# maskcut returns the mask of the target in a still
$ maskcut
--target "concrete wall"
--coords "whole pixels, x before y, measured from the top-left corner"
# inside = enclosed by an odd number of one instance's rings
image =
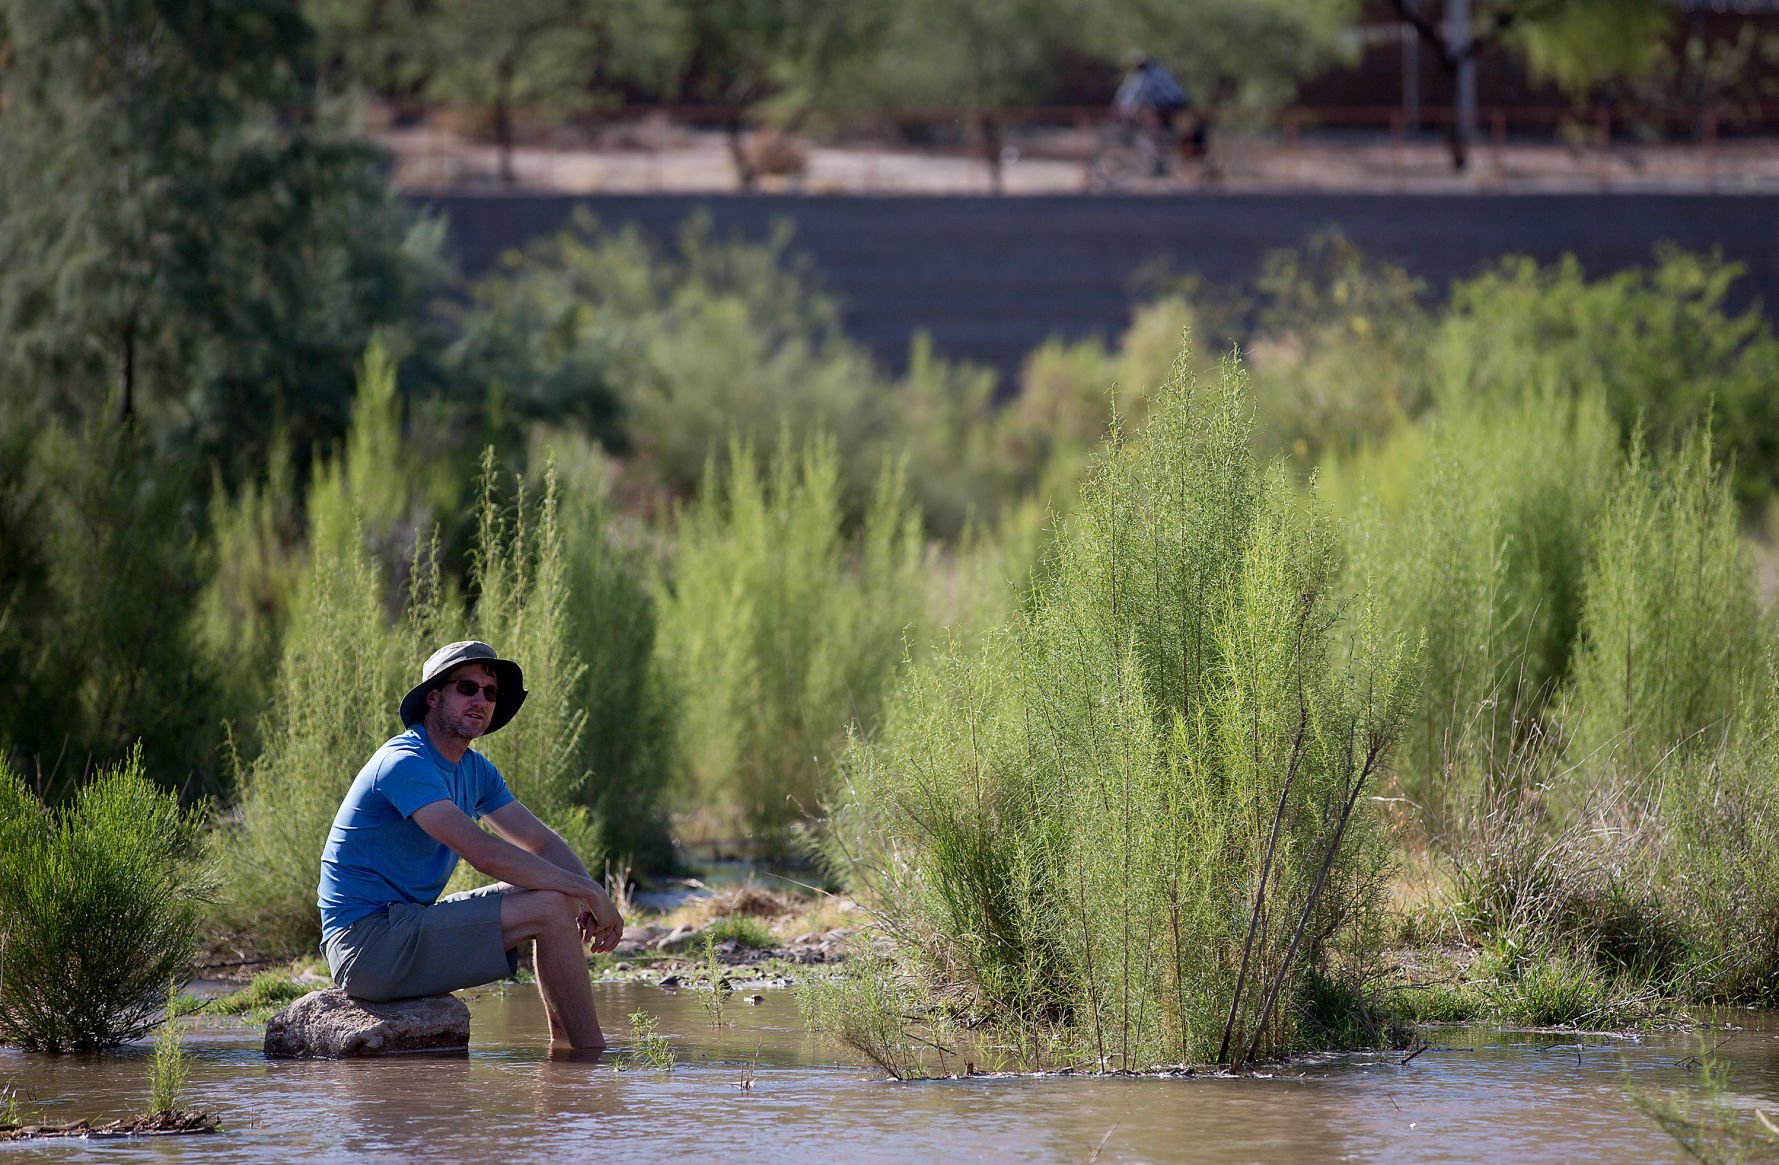
[[[421,200],[450,219],[452,243],[469,275],[486,272],[501,252],[562,227],[574,205],[586,205],[602,224],[630,223],[668,242],[688,215],[703,210],[721,234],[763,239],[778,219],[794,224],[793,250],[809,254],[821,279],[844,303],[846,329],[892,367],[901,368],[914,330],[927,329],[940,352],[994,365],[1010,375],[1025,354],[1048,337],[1116,336],[1129,318],[1133,276],[1155,261],[1226,284],[1249,280],[1270,249],[1300,245],[1314,232],[1336,227],[1368,254],[1399,264],[1427,281],[1436,294],[1507,252],[1549,260],[1571,251],[1595,275],[1649,262],[1654,244],[1665,239],[1690,249],[1719,248],[1750,271],[1737,290],[1739,305],[1759,296],[1771,314],[1779,311],[1779,197],[1684,195],[1425,196],[1243,194],[1173,197],[844,197],[656,195],[595,197],[451,196]]]

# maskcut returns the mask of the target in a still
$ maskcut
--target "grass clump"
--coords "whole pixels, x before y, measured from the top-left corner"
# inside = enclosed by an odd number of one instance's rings
[[[49,811],[26,788],[22,780],[0,759],[0,1039],[34,1051],[88,1051],[115,1046],[136,1038],[151,1027],[169,979],[185,974],[194,960],[199,912],[209,886],[203,863],[201,810],[182,811],[174,795],[157,789],[144,774],[140,751],[121,764],[103,769],[66,804]]]
[[[659,1019],[639,1009],[628,1017],[631,1045],[618,1063],[619,1070],[649,1068],[655,1071],[671,1073],[677,1060],[670,1041],[658,1031]]]
[[[179,1100],[190,1078],[190,1061],[184,1050],[182,1038],[182,1022],[173,1014],[179,997],[176,986],[169,981],[165,1017],[157,1032],[150,1061],[150,1113],[154,1115],[177,1113],[180,1109]]]
[[[0,1086],[0,1131],[8,1131],[20,1127],[24,1122],[18,1089],[15,1083],[10,1082],[4,1086]]]
[[[893,701],[878,740],[856,740],[841,770],[831,857],[880,913],[899,952],[939,1001],[1006,1032],[1024,1049],[1063,1049],[1105,1069],[1142,1069],[1165,1062],[1246,1064],[1294,1049],[1307,976],[1331,964],[1335,946],[1365,947],[1381,894],[1385,840],[1365,801],[1413,700],[1407,654],[1360,601],[1341,619],[1334,534],[1325,517],[1250,453],[1251,410],[1239,368],[1228,364],[1215,384],[1201,387],[1180,364],[1176,379],[1156,396],[1142,442],[1124,449],[1116,431],[1058,545],[1055,563],[1031,610],[976,651],[954,649],[917,670]]]
[[[315,989],[313,983],[303,983],[290,976],[271,971],[257,972],[247,986],[204,1003],[201,1008],[202,1013],[210,1015],[239,1016],[260,1022]]]
[[[710,993],[700,999],[713,1027],[720,1028],[725,1024],[731,986],[718,955],[715,939],[707,929],[703,937],[703,959],[702,974]]]
[[[714,920],[704,932],[709,941],[716,943],[729,941],[751,950],[767,950],[776,947],[778,943],[769,926],[760,919],[743,915],[730,915]]]
[[[851,955],[836,978],[802,977],[797,988],[798,1009],[811,1029],[829,1034],[894,1079],[905,1080],[926,1076],[933,1052],[943,1049],[943,1043],[929,1038],[930,1030],[923,1027],[921,1018],[932,1014],[928,993],[914,984],[905,972],[877,953],[865,950]]]

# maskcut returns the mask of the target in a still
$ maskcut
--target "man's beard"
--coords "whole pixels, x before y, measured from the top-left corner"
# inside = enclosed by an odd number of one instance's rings
[[[466,740],[475,740],[486,732],[490,721],[489,715],[479,720],[472,720],[462,713],[454,716],[440,709],[434,709],[435,724],[444,734]]]

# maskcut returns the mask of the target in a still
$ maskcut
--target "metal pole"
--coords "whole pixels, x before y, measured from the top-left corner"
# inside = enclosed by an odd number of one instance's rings
[[[1714,106],[1705,111],[1703,141],[1705,160],[1705,179],[1707,191],[1715,194],[1718,189],[1718,113]]]
[[[1447,11],[1449,25],[1448,38],[1453,54],[1458,59],[1455,132],[1467,159],[1476,137],[1477,113],[1477,80],[1472,41],[1471,0],[1448,0]]]
[[[1599,189],[1603,192],[1609,189],[1610,181],[1610,155],[1609,151],[1610,137],[1610,113],[1605,107],[1600,107],[1597,119],[1597,149]]]
[[[1298,179],[1299,112],[1294,109],[1286,112],[1285,119],[1287,166],[1287,181],[1294,184]]]
[[[1492,111],[1492,138],[1495,173],[1497,180],[1504,180],[1506,175],[1505,151],[1506,145],[1506,121],[1504,111],[1498,107]]]
[[[1407,115],[1402,111],[1394,111],[1391,118],[1391,137],[1392,141],[1391,160],[1392,188],[1395,193],[1402,193],[1404,188],[1404,143]]]
[[[1401,62],[1402,72],[1402,94],[1403,110],[1408,128],[1419,129],[1421,120],[1420,107],[1420,53],[1419,36],[1415,26],[1406,21],[1399,25],[1402,42]],[[1412,13],[1417,7],[1417,0],[1404,0],[1406,8]]]

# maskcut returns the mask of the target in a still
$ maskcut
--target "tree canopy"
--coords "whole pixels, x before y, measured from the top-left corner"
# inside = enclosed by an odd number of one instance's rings
[[[330,130],[317,105],[312,32],[290,0],[249,0],[197,5],[175,0],[0,0],[13,62],[0,78],[0,157],[0,362],[10,391],[67,416],[109,409],[122,419],[144,419],[163,440],[209,452],[238,468],[259,454],[277,417],[302,445],[339,433],[350,396],[353,364],[376,325],[414,319],[430,272],[406,213],[387,186],[375,148]]]

